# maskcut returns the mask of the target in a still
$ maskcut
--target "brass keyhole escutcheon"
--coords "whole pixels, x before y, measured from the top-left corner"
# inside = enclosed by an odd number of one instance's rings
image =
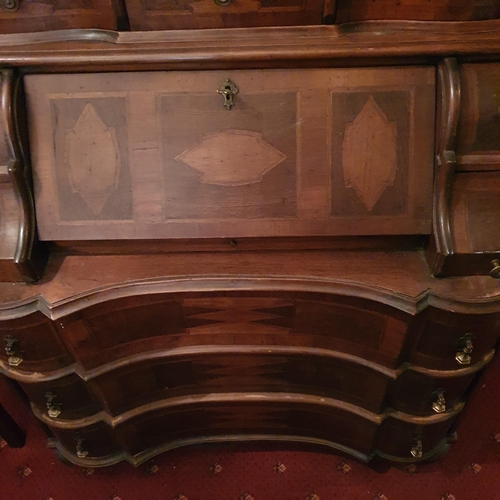
[[[231,110],[234,105],[234,97],[239,91],[235,84],[231,80],[227,79],[216,92],[223,96],[224,100],[223,104],[226,109]]]

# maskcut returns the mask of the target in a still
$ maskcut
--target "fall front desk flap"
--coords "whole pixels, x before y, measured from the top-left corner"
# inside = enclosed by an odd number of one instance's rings
[[[359,235],[384,234],[429,234],[431,227],[435,90],[434,69],[429,67],[402,68],[255,70],[43,75],[25,76],[38,229],[41,240],[56,240]]]

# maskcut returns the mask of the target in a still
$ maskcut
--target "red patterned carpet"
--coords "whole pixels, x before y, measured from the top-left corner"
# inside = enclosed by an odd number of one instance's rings
[[[405,467],[393,466],[386,470],[374,470],[356,460],[325,452],[260,447],[256,445],[193,447],[167,452],[137,469],[125,463],[102,469],[83,469],[62,464],[52,451],[46,448],[44,435],[24,406],[14,398],[10,388],[0,379],[0,400],[27,433],[27,443],[23,449],[11,449],[3,442],[0,446],[0,499],[11,500],[327,500],[335,499],[348,500],[500,500],[500,356],[497,355],[478,388],[458,426],[458,441],[446,456],[434,463]]]

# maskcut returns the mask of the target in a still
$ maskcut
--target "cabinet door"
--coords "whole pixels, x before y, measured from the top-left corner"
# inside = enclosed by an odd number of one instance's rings
[[[431,227],[434,107],[434,69],[425,67],[406,68],[207,71],[108,74],[26,75],[38,228],[41,239],[52,240],[314,236],[402,234],[428,234]]]

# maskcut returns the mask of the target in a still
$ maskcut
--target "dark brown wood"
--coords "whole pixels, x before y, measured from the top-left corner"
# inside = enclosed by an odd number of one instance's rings
[[[228,30],[181,30],[139,33],[116,32],[97,30],[76,30],[68,33],[60,32],[0,35],[0,65],[23,67],[26,72],[95,72],[182,69],[216,69],[249,67],[258,69],[273,68],[352,66],[366,65],[375,66],[386,63],[403,65],[435,63],[451,54],[472,58],[496,57],[500,49],[500,19],[478,23],[423,23],[404,21],[363,23],[341,26],[286,27]]]
[[[30,398],[34,414],[53,431],[58,453],[81,466],[99,466],[126,460],[136,465],[165,450],[194,443],[245,440],[297,441],[325,445],[366,461],[376,455],[403,462],[424,460],[444,454],[470,390],[493,354],[500,335],[500,291],[496,282],[485,274],[484,260],[499,255],[500,239],[490,236],[490,227],[499,227],[495,100],[491,97],[498,71],[500,20],[468,23],[373,22],[332,26],[195,30],[130,33],[97,30],[0,35],[0,65],[17,68],[27,85],[28,122],[16,122],[15,144],[33,163],[37,224],[53,252],[43,278],[37,284],[0,283],[0,331],[3,337],[0,371],[21,384]],[[1,146],[0,164],[7,164],[11,149]],[[142,4],[160,13],[166,3]],[[431,274],[459,275],[442,281]],[[333,20],[333,4],[324,9]],[[431,249],[424,251],[432,229]],[[2,225],[0,238],[10,238]],[[4,167],[0,177],[10,179]]]
[[[0,405],[0,435],[7,443],[10,447],[15,448],[21,448],[24,446],[26,439],[26,435],[1,404]]]
[[[13,70],[1,70],[0,75],[0,281],[33,281],[39,279],[47,258],[45,249],[38,241],[36,234],[34,207],[27,145],[24,98],[21,79]]]

